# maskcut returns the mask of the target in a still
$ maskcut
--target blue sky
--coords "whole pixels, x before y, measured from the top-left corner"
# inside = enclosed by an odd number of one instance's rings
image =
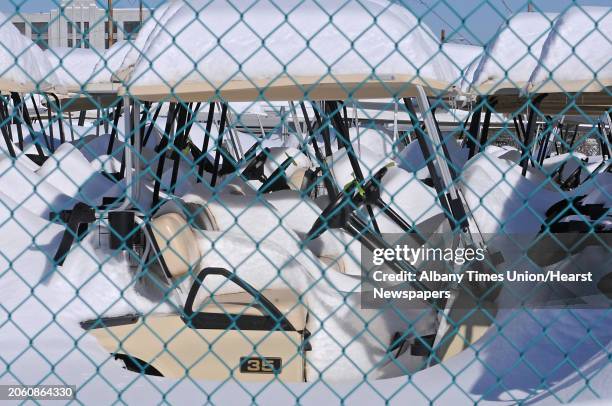
[[[396,0],[412,10],[415,15],[422,17],[426,24],[430,26],[437,34],[444,28],[448,39],[455,40],[461,37],[474,44],[485,43],[494,35],[497,29],[509,15],[517,11],[526,10],[528,0]],[[47,11],[58,6],[59,0],[0,0],[0,10],[6,14],[12,14],[18,7],[22,12]],[[610,6],[612,0],[532,0],[535,10],[559,12],[574,4],[587,5],[605,5]],[[114,0],[115,7],[137,7],[140,0]],[[165,1],[163,0],[143,0],[145,7],[153,7]],[[106,7],[107,0],[95,0],[101,7]]]

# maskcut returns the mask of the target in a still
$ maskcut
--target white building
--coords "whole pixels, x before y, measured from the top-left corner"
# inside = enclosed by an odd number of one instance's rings
[[[98,7],[96,0],[63,0],[59,8],[48,12],[30,13],[22,13],[14,16],[11,21],[23,34],[30,38],[42,48],[53,47],[67,47],[104,49],[109,47],[108,10]],[[139,8],[115,8],[113,13],[114,27],[114,41],[128,39],[130,35],[136,33],[140,26],[141,15]],[[150,12],[144,7],[142,18],[146,20]]]

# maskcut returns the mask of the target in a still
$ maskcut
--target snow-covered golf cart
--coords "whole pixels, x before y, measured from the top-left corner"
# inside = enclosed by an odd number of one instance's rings
[[[125,362],[128,369],[149,374],[171,377],[189,376],[196,379],[226,379],[232,376],[238,379],[251,380],[267,379],[276,376],[285,381],[305,381],[305,352],[311,350],[306,327],[307,313],[297,294],[289,289],[281,290],[257,290],[231,271],[221,268],[197,268],[203,256],[190,226],[180,214],[168,213],[153,219],[150,228],[154,237],[151,242],[161,255],[159,259],[169,279],[176,280],[184,277],[195,269],[199,269],[184,303],[184,308],[172,314],[129,315],[86,322],[81,325],[92,333],[106,350]],[[221,284],[231,284],[233,293],[210,293],[204,282],[215,277],[222,278]],[[209,300],[202,300],[201,296],[209,296]]]
[[[330,76],[325,66],[301,62],[298,71],[279,74],[280,65],[265,62],[269,57],[262,54],[258,66],[269,66],[269,72],[242,70],[249,79],[225,78],[236,66],[203,58],[196,74],[192,66],[183,65],[185,75],[179,83],[165,72],[165,63],[182,66],[169,52],[156,56],[156,79],[141,73],[148,55],[133,65],[124,89],[125,125],[131,147],[126,149],[126,184],[126,200],[97,208],[81,206],[62,214],[68,226],[56,259],[61,263],[69,254],[73,240],[84,237],[87,224],[102,224],[110,250],[140,265],[138,275],[152,278],[173,311],[135,312],[83,321],[82,326],[112,354],[135,371],[174,377],[224,379],[233,376],[239,379],[302,381],[326,374],[348,379],[366,372],[374,378],[414,372],[426,366],[436,328],[435,313],[426,302],[402,314],[390,309],[359,309],[359,262],[342,250],[332,255],[317,248],[317,237],[332,229],[341,229],[356,246],[355,251],[389,246],[382,238],[374,218],[374,209],[401,230],[409,232],[413,227],[382,200],[376,186],[388,167],[365,173],[357,161],[340,100],[363,98],[418,97],[427,104],[426,91],[435,94],[448,90],[453,71],[445,61],[432,58],[438,50],[436,43],[408,12],[396,6],[385,8],[376,2],[366,3],[384,22],[396,28],[403,53],[386,61],[373,74],[368,64],[358,62],[364,56],[372,60],[388,58],[366,44],[386,42],[391,51],[397,44],[377,32],[368,33],[360,56],[342,55],[337,47],[326,47],[326,62],[345,59]],[[260,169],[258,158],[265,149],[258,145],[241,157],[229,156],[220,147],[206,165],[206,146],[195,151],[189,135],[199,103],[217,102],[221,112],[216,145],[222,146],[229,101],[298,101],[302,115],[315,114],[315,120],[304,117],[308,139],[304,144],[307,167],[296,176],[292,160],[283,158],[266,178],[303,179],[311,168],[318,172],[315,182],[324,184],[327,196],[318,207],[302,189],[304,181],[273,183],[256,193],[227,179],[251,183]],[[154,54],[170,39],[181,52],[191,53],[194,38],[203,38],[193,54],[200,52],[211,35],[203,26],[221,30],[220,24],[233,25],[232,10],[216,3],[196,16],[192,5],[179,8],[141,52]],[[142,167],[138,159],[141,145],[141,103],[174,102],[166,123],[167,131],[157,148],[159,155],[154,167]],[[252,228],[241,228],[243,236],[232,236],[231,229],[249,217],[248,207],[227,207],[232,198],[257,202],[258,195],[277,205],[282,194],[294,203],[304,198],[307,204],[296,213],[300,221],[285,220],[275,233],[286,233],[275,238],[269,226],[254,238],[257,228],[279,218],[279,212],[262,210],[251,216]],[[337,182],[326,169],[329,158],[320,153],[317,138],[323,137],[327,148],[330,144],[322,124],[322,115],[336,134],[338,149],[345,152],[354,183]],[[336,2],[325,7],[337,8],[342,35],[358,35],[371,24],[371,15],[355,4]],[[295,12],[295,21],[306,33],[319,23],[327,24],[326,15],[314,2]],[[233,31],[233,58],[252,53],[249,30],[244,27]],[[234,260],[246,251],[279,258],[279,265],[259,266],[248,257],[249,273]],[[191,194],[177,199],[178,190],[185,182],[181,168],[182,152],[191,152]],[[268,4],[252,8],[257,30],[264,32],[274,27]],[[289,49],[286,38],[270,43],[276,56],[283,56]],[[232,249],[223,250],[226,267],[211,259],[226,241],[233,241]],[[201,182],[200,163],[213,171],[207,179],[215,189],[206,193],[207,182]],[[192,18],[203,18],[203,24],[188,24],[189,36],[178,35]],[[397,273],[412,269],[407,263],[390,263]],[[233,172],[223,178],[222,167],[232,157]],[[324,47],[338,33],[314,41]],[[352,329],[372,329],[371,333],[355,336]],[[320,111],[308,105],[310,100],[322,101]],[[164,160],[174,160],[171,170],[164,169]],[[207,120],[206,136],[211,132],[212,120]],[[224,66],[223,71],[209,71],[212,66]],[[405,16],[415,25],[407,30]],[[303,36],[292,36],[303,46]],[[414,64],[424,67],[417,75]],[[362,207],[367,216],[356,215]],[[209,116],[215,111],[210,103]]]

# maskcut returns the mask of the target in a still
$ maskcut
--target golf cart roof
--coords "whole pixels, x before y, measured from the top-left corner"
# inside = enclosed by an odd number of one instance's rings
[[[504,89],[494,94],[498,102],[494,110],[502,112],[514,112],[524,104],[528,95],[531,99],[538,95],[546,95],[538,109],[545,114],[574,113],[600,114],[608,110],[612,103],[612,64],[609,57],[612,53],[612,45],[609,40],[612,35],[612,7],[583,7],[573,6],[555,20],[554,25],[543,46],[540,58],[528,82],[520,89]]]
[[[459,84],[460,85],[471,78],[468,78],[474,74],[475,68],[480,62],[483,57],[485,51],[484,47],[475,45],[447,42],[446,42],[441,45],[441,51],[449,60],[449,62],[457,72],[457,77],[462,79]]]
[[[62,87],[66,93],[77,93],[81,91],[84,86],[92,81],[93,77],[94,67],[104,58],[101,54],[93,49],[81,48],[52,47],[44,51],[45,55],[55,67],[55,71],[57,80],[56,87]]]
[[[600,92],[580,92],[574,93],[554,92],[548,93],[544,92],[537,94],[525,95],[521,96],[518,92],[499,93],[493,96],[497,102],[495,105],[494,110],[499,113],[526,113],[525,108],[533,102],[538,95],[546,95],[539,104],[538,109],[541,113],[551,115],[560,114],[599,115],[607,111],[612,105],[612,89],[608,89]]]
[[[119,85],[113,85],[116,87],[112,88],[104,86],[93,86],[89,88],[83,93],[76,93],[65,95],[58,95],[61,109],[61,111],[65,113],[89,110],[96,110],[116,106],[120,100],[117,95]]]
[[[387,1],[369,0],[348,3],[338,0],[323,3],[290,1],[277,6],[268,1],[255,3],[239,0],[230,8],[225,3],[198,0],[187,5],[181,4],[171,16],[165,13],[167,20],[164,29],[152,33],[130,73],[122,92],[146,101],[179,99],[183,101],[203,101],[220,97],[228,101],[321,99],[374,98],[402,97],[415,94],[415,85],[423,85],[431,91],[446,92],[457,79],[456,70],[440,51],[440,45],[435,35],[405,8]]]
[[[132,87],[120,90],[120,94],[127,93],[143,101],[171,101],[194,102],[220,99],[239,102],[262,100],[269,101],[278,101],[312,99],[317,100],[343,100],[351,98],[367,98],[376,99],[383,98],[416,96],[416,85],[424,86],[432,95],[444,92],[447,88],[446,83],[434,81],[423,82],[419,77],[405,75],[397,75],[389,77],[371,77],[364,75],[326,75],[321,77],[317,76],[291,77],[286,76],[270,80],[233,80],[217,86],[205,83],[185,82],[175,86],[155,85]]]

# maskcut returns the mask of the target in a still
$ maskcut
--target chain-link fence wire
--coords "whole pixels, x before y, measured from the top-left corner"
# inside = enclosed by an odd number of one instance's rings
[[[0,176],[1,227],[0,378],[1,383],[76,385],[75,403],[130,402],[141,396],[156,402],[184,402],[187,397],[217,403],[229,395],[252,403],[311,401],[324,392],[327,401],[444,403],[570,401],[611,396],[605,378],[609,372],[610,225],[611,57],[610,8],[570,4],[558,14],[539,9],[510,15],[485,47],[454,42],[452,33],[442,42],[415,13],[409,2],[167,1],[154,8],[110,11],[94,2],[67,2],[48,15],[27,14],[20,7],[2,16],[0,123],[3,137]],[[440,259],[400,256],[379,265],[370,261],[399,245],[440,249]],[[371,283],[377,269],[386,275],[428,274],[435,268],[443,279]],[[534,275],[519,285],[490,277],[507,271]],[[552,288],[541,278],[556,274],[567,276]],[[476,268],[486,280],[458,281]],[[363,298],[388,288],[388,296],[372,303]],[[412,292],[411,300],[392,300],[394,291]],[[478,261],[465,258],[470,249],[483,255]],[[570,279],[591,273],[588,282]]]

